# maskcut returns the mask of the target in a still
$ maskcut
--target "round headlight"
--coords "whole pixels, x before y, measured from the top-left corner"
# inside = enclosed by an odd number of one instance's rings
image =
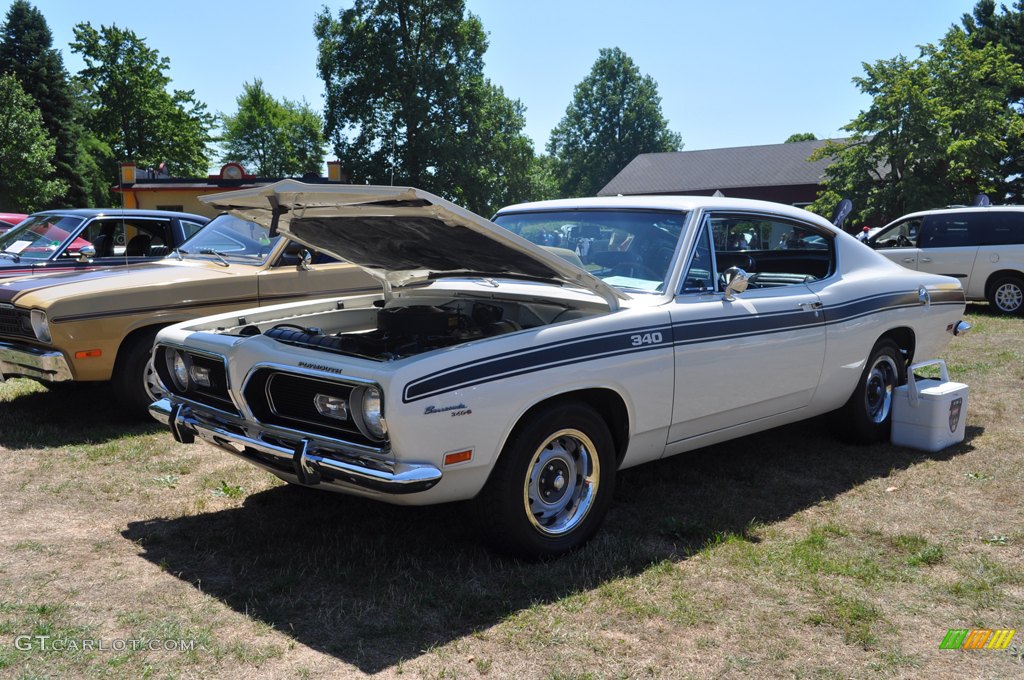
[[[363,390],[361,397],[361,409],[362,421],[366,428],[367,434],[376,439],[383,440],[386,434],[386,424],[383,417],[382,408],[382,400],[379,388],[372,385]]]
[[[184,391],[188,390],[190,368],[188,359],[183,353],[177,350],[173,350],[170,355],[170,372],[175,385],[179,390]]]
[[[31,324],[35,335],[38,340],[49,344],[52,340],[48,324],[48,320],[45,312],[41,310],[31,310],[30,315]]]

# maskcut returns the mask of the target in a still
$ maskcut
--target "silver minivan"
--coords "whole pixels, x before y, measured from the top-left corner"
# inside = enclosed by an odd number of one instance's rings
[[[917,212],[906,215],[885,226],[866,240],[867,244],[895,262],[911,269],[955,277],[961,281],[968,300],[988,301],[996,312],[1009,315],[1024,313],[1024,206],[986,206],[982,207],[958,207]]]

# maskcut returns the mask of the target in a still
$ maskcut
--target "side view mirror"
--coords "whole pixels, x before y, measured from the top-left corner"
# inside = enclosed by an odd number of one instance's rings
[[[96,248],[91,245],[86,245],[80,248],[78,256],[78,261],[84,263],[91,262],[96,255]]]
[[[724,273],[726,284],[723,299],[727,301],[731,301],[735,300],[735,295],[742,293],[748,288],[749,276],[745,270],[735,266],[727,269]]]
[[[299,254],[299,261],[297,265],[297,269],[303,271],[309,271],[313,269],[312,264],[312,255],[308,249],[303,249]]]

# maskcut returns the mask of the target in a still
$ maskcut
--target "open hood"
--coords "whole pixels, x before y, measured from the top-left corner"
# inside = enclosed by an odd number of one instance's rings
[[[521,277],[572,284],[591,290],[607,301],[613,311],[625,294],[562,258],[481,217],[435,195],[415,188],[382,186],[307,184],[290,179],[265,186],[204,196],[200,200],[243,219],[273,227],[276,214],[278,232],[309,247],[356,264],[384,283],[386,289],[424,281],[432,277],[465,275],[501,277]]]

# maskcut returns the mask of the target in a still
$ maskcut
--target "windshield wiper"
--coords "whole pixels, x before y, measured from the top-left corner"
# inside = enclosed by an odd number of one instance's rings
[[[229,267],[229,263],[224,254],[221,253],[211,248],[204,248],[199,251],[199,254],[209,255],[213,255],[218,258],[220,264],[225,267]]]
[[[175,256],[179,261],[183,261],[184,259],[183,255],[189,254],[188,252],[183,250],[179,248],[175,248],[171,254]]]
[[[21,258],[20,254],[16,253],[9,252],[5,250],[4,251],[0,251],[0,255],[2,255],[10,258],[13,262],[18,263],[20,262]]]

